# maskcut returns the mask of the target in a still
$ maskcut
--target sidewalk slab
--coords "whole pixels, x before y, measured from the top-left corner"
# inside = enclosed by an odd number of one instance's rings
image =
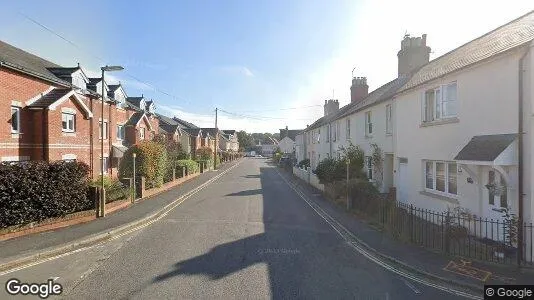
[[[124,225],[149,216],[181,196],[201,185],[216,176],[221,172],[229,168],[240,161],[238,160],[225,164],[217,171],[205,172],[194,178],[168,190],[152,196],[107,216],[96,220],[67,227],[60,228],[56,230],[23,236],[3,241],[0,241],[0,265],[8,262],[13,258],[34,254],[38,253],[43,250],[61,246],[73,242],[101,233],[107,232]]]
[[[288,172],[284,172],[284,176],[297,186],[313,201],[366,244],[383,255],[410,267],[452,282],[458,282],[481,288],[486,284],[532,284],[534,280],[534,270],[530,268],[520,268],[510,265],[501,265],[494,263],[485,263],[449,256],[414,245],[401,242],[392,238],[388,233],[384,233],[353,213],[349,212],[343,207],[325,198],[321,192]],[[471,271],[476,271],[468,275],[463,274],[457,270],[466,267]]]

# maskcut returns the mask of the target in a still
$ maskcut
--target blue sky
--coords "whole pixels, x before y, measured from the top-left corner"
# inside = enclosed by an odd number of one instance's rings
[[[530,1],[507,1],[506,7],[499,7],[484,1],[448,1],[438,14],[422,0],[392,1],[321,1],[317,0],[221,1],[94,1],[13,1],[4,3],[0,20],[0,39],[65,66],[78,63],[91,72],[97,71],[102,64],[122,64],[127,70],[112,74],[111,80],[121,80],[130,96],[142,94],[155,100],[160,113],[179,116],[206,127],[213,123],[213,111],[216,107],[243,115],[262,116],[261,120],[220,114],[220,127],[275,132],[287,125],[291,128],[303,128],[323,113],[321,106],[294,110],[275,110],[281,108],[320,105],[333,94],[343,105],[348,102],[351,69],[357,67],[355,75],[368,77],[371,90],[396,77],[396,55],[405,31],[416,35],[427,33],[434,58],[534,8]],[[69,44],[28,20],[24,15],[36,20],[74,42],[78,47]],[[133,78],[148,82],[151,86],[144,85]],[[158,91],[169,93],[172,97]]]

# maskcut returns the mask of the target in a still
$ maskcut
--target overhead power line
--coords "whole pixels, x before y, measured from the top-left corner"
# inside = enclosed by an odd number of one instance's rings
[[[238,113],[258,112],[273,111],[278,111],[291,110],[302,109],[311,108],[322,107],[322,105],[318,104],[317,105],[313,105],[296,107],[281,108],[275,109],[256,110],[252,110],[238,111]]]
[[[249,115],[230,112],[227,111],[219,108],[219,111],[230,115],[238,116],[238,117],[251,119],[263,121],[270,120],[314,120],[314,118],[300,118],[302,119],[297,118],[293,118],[289,117],[285,118],[266,116]]]
[[[62,35],[50,28],[38,21],[21,12],[18,13],[25,18],[38,26],[68,43],[82,52],[101,62],[107,61],[105,59],[94,54],[84,49],[78,45]],[[159,88],[152,84],[138,78],[126,71],[123,72],[123,74],[132,79],[152,89],[156,92],[160,93],[175,99],[188,102],[188,103],[192,104],[191,101],[182,97],[174,95],[163,90]]]

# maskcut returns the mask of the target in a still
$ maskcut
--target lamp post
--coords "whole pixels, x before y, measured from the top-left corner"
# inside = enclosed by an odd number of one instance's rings
[[[105,217],[105,198],[104,177],[104,166],[105,168],[104,159],[104,104],[106,96],[105,91],[105,79],[104,81],[105,72],[119,71],[125,69],[121,66],[111,66],[105,65],[107,66],[101,67],[102,77],[101,75],[102,81],[102,91],[101,120],[101,183],[100,200],[99,198],[100,204],[100,217]]]

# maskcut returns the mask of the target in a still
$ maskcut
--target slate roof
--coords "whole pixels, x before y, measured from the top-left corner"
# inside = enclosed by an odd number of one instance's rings
[[[292,140],[295,141],[296,135],[297,135],[304,130],[302,129],[294,130],[280,129],[280,140],[281,140],[287,136],[288,137]]]
[[[494,30],[451,51],[431,61],[419,69],[405,86],[399,91],[404,91],[445,75],[455,71],[469,66],[506,51],[528,43],[534,39],[534,11],[532,11],[506,24],[499,27]]]
[[[100,82],[102,78],[100,77],[96,78],[88,78],[89,80],[89,84],[95,85]]]
[[[108,87],[111,93],[112,92],[113,92],[117,90],[120,86],[120,84],[114,84],[112,85],[108,85]]]
[[[495,135],[488,135],[474,136],[463,148],[454,159],[456,160],[473,161],[494,161],[516,138],[518,134],[499,134]]]
[[[179,125],[179,123],[175,120],[166,116],[156,113],[156,117],[160,120],[160,125],[162,122],[169,125]]]
[[[236,133],[236,130],[221,130],[226,134],[228,134],[232,135]]]
[[[59,83],[63,85],[70,86],[70,83],[59,78],[48,69],[51,68],[60,68],[61,66],[18,48],[4,42],[0,40],[0,62],[16,69],[38,75],[50,81]]]
[[[69,89],[54,89],[36,101],[31,104],[30,107],[46,108],[73,90]]]
[[[200,131],[202,130],[199,128],[183,128],[183,132],[184,131],[191,135],[192,136],[198,136]]]
[[[179,126],[177,124],[173,125],[168,124],[160,122],[159,125],[159,129],[162,130],[167,133],[174,133],[178,130]]]
[[[215,137],[217,134],[219,130],[216,128],[201,128],[201,129],[204,135],[204,133],[209,133],[210,136]]]
[[[200,129],[199,127],[191,123],[176,117],[172,118],[177,122],[185,127],[185,128]]]
[[[410,79],[410,75],[406,75],[395,79],[381,86],[370,93],[364,99],[359,102],[347,104],[334,113],[320,118],[305,129],[301,131],[296,131],[295,136],[302,132],[321,127],[322,126],[330,122],[362,110],[368,107],[391,99],[396,93]]]
[[[141,100],[145,97],[127,97],[126,100],[129,103],[133,105],[137,108],[140,109],[145,109],[140,107],[140,104]]]
[[[78,66],[76,67],[54,67],[48,68],[50,72],[59,77],[62,77],[69,76],[76,71],[80,69],[80,67]]]
[[[126,123],[126,125],[131,125],[136,126],[141,118],[143,117],[144,113],[145,112],[135,112],[129,119]]]

